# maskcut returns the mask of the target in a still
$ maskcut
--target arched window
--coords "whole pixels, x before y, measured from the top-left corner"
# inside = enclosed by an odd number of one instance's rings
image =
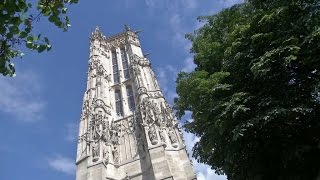
[[[116,109],[116,113],[118,116],[122,116],[123,114],[122,101],[121,94],[120,90],[115,90],[115,101]]]
[[[114,83],[116,84],[120,82],[119,76],[119,72],[117,58],[116,52],[114,49],[112,52],[112,61],[113,73]]]
[[[128,85],[126,86],[127,96],[129,108],[132,112],[133,111],[135,110],[135,105],[133,92],[132,87],[131,85]]]
[[[124,47],[123,47],[120,49],[122,62],[124,77],[127,79],[131,78],[130,77],[128,66],[128,61],[126,52]]]

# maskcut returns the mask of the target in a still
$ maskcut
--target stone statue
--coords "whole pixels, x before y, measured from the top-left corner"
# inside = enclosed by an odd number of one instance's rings
[[[104,145],[103,152],[103,162],[106,166],[109,162],[109,152],[107,148],[109,147],[105,146]]]
[[[115,164],[118,164],[119,162],[119,158],[118,145],[114,145],[113,148],[112,152],[113,156],[113,160]]]
[[[155,128],[151,125],[149,130],[148,133],[151,144],[153,145],[157,144],[158,141],[156,132]]]
[[[168,133],[168,135],[171,141],[171,143],[177,143],[177,139],[175,134],[173,130],[174,129],[170,129]]]
[[[99,158],[100,154],[99,156],[100,150],[100,146],[98,141],[94,141],[92,145],[92,152],[93,162],[96,162]]]

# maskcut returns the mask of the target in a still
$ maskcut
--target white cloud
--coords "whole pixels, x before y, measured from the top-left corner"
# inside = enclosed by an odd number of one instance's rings
[[[40,96],[41,91],[41,87],[40,83],[38,76],[34,73],[30,71],[26,71],[24,72],[19,72],[16,77],[0,77],[0,111],[4,113],[9,114],[13,116],[19,120],[27,122],[33,122],[38,120],[42,118],[42,113],[46,104]]]
[[[160,86],[161,90],[163,90],[163,92],[167,100],[170,104],[173,103],[173,99],[178,96],[177,95],[174,89],[172,88],[168,85],[175,81],[177,76],[178,70],[174,67],[170,65],[166,65],[166,66],[156,69],[156,76]]]
[[[75,163],[76,162],[72,159],[58,155],[56,156],[48,159],[48,164],[51,168],[55,170],[66,174],[73,175],[75,172],[75,167],[76,169]]]
[[[63,138],[67,141],[73,142],[77,141],[78,137],[78,133],[79,123],[69,123],[65,125],[64,130],[65,138]]]
[[[182,71],[186,72],[190,72],[194,70],[196,66],[193,62],[193,58],[191,57],[189,57],[184,60],[184,65],[182,69]]]

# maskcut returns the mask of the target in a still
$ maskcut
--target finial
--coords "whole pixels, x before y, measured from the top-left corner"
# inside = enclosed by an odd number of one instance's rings
[[[96,26],[95,30],[91,33],[91,39],[99,39],[103,38],[103,36],[100,30],[99,26]]]
[[[96,26],[95,30],[93,31],[98,32],[100,31],[100,30],[99,26]]]
[[[124,27],[126,31],[131,31],[130,27],[126,24],[124,24]]]

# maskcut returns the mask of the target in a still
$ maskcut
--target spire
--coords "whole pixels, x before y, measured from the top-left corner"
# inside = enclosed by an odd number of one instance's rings
[[[103,38],[102,32],[100,30],[99,26],[96,26],[95,30],[91,33],[91,40],[95,39],[99,39]]]

